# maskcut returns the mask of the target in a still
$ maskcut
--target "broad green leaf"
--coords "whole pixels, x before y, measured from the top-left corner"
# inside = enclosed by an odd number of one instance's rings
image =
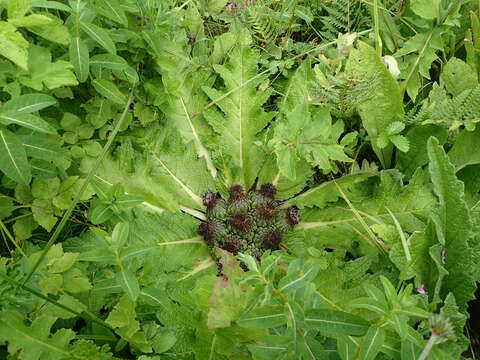
[[[16,31],[16,27],[4,21],[0,21],[0,54],[8,59],[26,71],[28,67],[28,49],[29,45],[28,41],[24,39],[20,32]]]
[[[426,19],[434,19],[439,18],[440,14],[440,10],[441,0],[412,0],[410,4],[410,9],[418,15]]]
[[[56,141],[52,139],[47,136],[40,134],[36,133],[29,135],[19,135],[25,149],[27,156],[40,159],[47,160],[53,160],[61,158],[63,154],[61,150],[60,144]]]
[[[25,15],[29,9],[29,1],[27,0],[11,0],[5,3],[7,4],[6,8],[8,12],[8,18],[11,19],[21,17]]]
[[[317,329],[322,332],[325,336],[336,335],[350,335],[359,336],[363,335],[367,332],[369,323],[361,317],[344,312],[331,310],[320,310],[314,309],[306,312],[305,317],[305,323],[308,328]]]
[[[419,346],[412,342],[412,341],[406,339],[401,342],[401,360],[417,360],[422,350]]]
[[[120,91],[114,83],[108,80],[100,79],[96,79],[92,81],[92,84],[97,91],[102,95],[108,99],[118,104],[125,104],[126,100],[126,96]]]
[[[272,328],[284,325],[287,321],[287,318],[285,314],[285,310],[283,306],[277,305],[279,306],[266,306],[258,308],[243,315],[237,320],[237,324],[242,327],[265,328]]]
[[[69,62],[63,60],[59,60],[55,62],[51,62],[51,54],[49,49],[40,46],[32,45],[29,50],[29,72],[27,72],[20,74],[19,79],[20,83],[39,91],[43,90],[44,86],[50,89],[55,89],[64,86],[78,85],[77,79],[71,70],[72,66]]]
[[[473,271],[474,269],[471,249],[469,243],[472,236],[472,219],[464,198],[464,184],[457,179],[454,168],[437,139],[431,137],[428,142],[429,169],[435,192],[439,199],[438,209],[431,215],[436,225],[437,235],[445,250],[445,262],[444,266],[448,273],[443,280],[442,294],[446,295],[452,292],[461,311],[466,311],[468,301],[474,298],[474,293],[476,288]]]
[[[413,127],[407,132],[406,137],[409,143],[409,149],[407,153],[397,152],[397,167],[408,176],[412,176],[417,168],[428,163],[427,141],[430,136],[434,136],[443,144],[447,137],[447,130],[441,126],[431,125],[418,125]]]
[[[203,158],[213,178],[217,176],[217,169],[213,163],[211,151],[207,146],[208,140],[213,134],[203,116],[199,116],[203,111],[208,99],[200,87],[210,85],[214,79],[210,71],[195,68],[187,61],[190,56],[187,45],[187,37],[171,38],[158,32],[144,32],[143,36],[150,46],[154,54],[157,63],[161,69],[162,81],[165,90],[158,86],[151,85],[150,88],[155,91],[166,91],[165,101],[161,108],[167,119],[173,123],[178,130],[185,144],[193,143],[199,157]]]
[[[12,99],[5,103],[0,109],[0,114],[14,111],[19,112],[32,113],[43,109],[57,103],[56,99],[51,96],[45,94],[37,93],[32,93],[19,96]]]
[[[29,26],[26,28],[30,31],[50,41],[64,45],[68,45],[71,39],[70,33],[67,27],[60,18],[55,16],[51,14],[44,14],[51,19],[51,23],[45,25]]]
[[[289,343],[292,342],[290,338],[286,336],[275,336],[267,335],[262,337],[260,341],[255,344],[247,345],[248,349],[252,355],[259,359],[270,360],[277,360],[281,354],[287,351]]]
[[[85,32],[89,36],[101,46],[110,53],[116,55],[116,49],[115,45],[113,41],[106,30],[96,25],[89,23],[85,22],[81,22],[81,27]]]
[[[345,335],[341,336],[337,336],[337,345],[338,353],[341,359],[344,360],[351,360],[355,358],[355,355],[358,351],[359,345],[359,341],[355,338],[353,338],[349,336],[343,336]]]
[[[49,134],[56,134],[56,130],[49,123],[37,116],[24,112],[9,112],[5,113],[1,112],[0,115],[0,121],[3,125],[7,125],[14,124],[39,132]]]
[[[359,349],[358,359],[367,360],[374,360],[380,351],[384,342],[385,336],[385,332],[382,328],[371,326],[368,330],[362,341],[360,345],[360,351]]]
[[[474,88],[478,85],[478,76],[476,72],[466,63],[458,58],[452,57],[443,67],[440,79],[444,83],[446,88],[453,96],[457,96],[461,94],[464,90],[470,90]]]
[[[229,169],[234,173],[232,181],[244,184],[247,188],[251,186],[256,178],[264,160],[263,149],[258,143],[262,141],[261,132],[273,117],[274,112],[265,112],[262,107],[271,95],[271,90],[260,91],[256,88],[265,78],[258,73],[259,54],[249,46],[250,40],[245,34],[230,54],[229,60],[226,65],[214,65],[214,69],[224,80],[225,88],[220,90],[204,86],[203,89],[212,101],[217,105],[217,109],[211,108],[204,112],[205,117],[219,137],[218,141],[224,155],[231,158]]]
[[[480,152],[474,150],[480,143],[480,124],[475,131],[468,131],[464,130],[458,135],[454,144],[452,148],[448,153],[450,160],[455,167],[457,172],[466,167],[466,166],[480,164]]]
[[[95,11],[112,20],[126,26],[128,25],[128,20],[122,7],[120,2],[114,2],[107,0],[101,0],[96,3]]]
[[[61,329],[51,336],[50,330],[56,320],[56,317],[46,316],[40,316],[35,319],[30,326],[25,325],[24,321],[24,317],[21,313],[14,311],[0,312],[0,341],[8,343],[8,349],[11,354],[18,354],[20,359],[29,360],[37,360],[41,358],[55,360],[62,360],[68,357],[75,358],[74,354],[70,353],[69,348],[69,343],[74,339],[75,334],[72,330],[66,329]]]
[[[346,71],[348,75],[362,79],[374,76],[378,78],[378,83],[373,90],[373,95],[371,99],[364,102],[358,106],[358,111],[362,120],[363,125],[372,140],[372,146],[376,154],[384,167],[388,168],[391,162],[392,150],[391,145],[381,150],[376,145],[376,138],[387,130],[391,123],[402,120],[404,114],[403,105],[403,98],[398,83],[393,77],[377,55],[374,49],[365,43],[359,42],[356,49],[352,50],[347,64]]]
[[[140,293],[139,283],[136,277],[136,274],[130,271],[125,270],[117,273],[116,276],[117,281],[130,298],[132,301],[136,301]]]
[[[122,70],[127,69],[128,65],[127,61],[123,58],[117,55],[109,54],[99,54],[93,56],[90,60],[90,66],[97,66],[113,70]]]
[[[0,169],[6,176],[19,183],[27,185],[30,183],[31,177],[31,173],[25,150],[20,139],[13,133],[0,126]]]
[[[355,174],[347,175],[335,180],[324,182],[317,186],[313,187],[290,200],[289,203],[298,206],[299,208],[310,207],[319,207],[317,208],[325,207],[328,203],[337,201],[341,196],[338,187],[340,187],[343,192],[348,192],[349,188],[373,176],[377,176],[377,172],[362,172]]]
[[[52,19],[46,16],[39,14],[32,14],[27,16],[11,19],[10,18],[9,22],[17,27],[26,27],[30,26],[47,25],[52,23],[53,21]]]
[[[32,7],[36,7],[43,8],[60,10],[70,12],[71,8],[68,6],[62,3],[56,1],[40,0],[31,0],[30,2],[30,6]]]
[[[71,42],[69,48],[69,53],[70,61],[73,66],[79,82],[84,82],[87,80],[89,73],[89,53],[88,48],[85,43],[82,39],[78,37],[74,37]]]

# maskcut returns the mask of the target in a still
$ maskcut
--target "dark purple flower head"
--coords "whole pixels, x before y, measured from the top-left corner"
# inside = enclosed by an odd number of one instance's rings
[[[245,231],[249,231],[251,228],[253,221],[253,220],[252,216],[244,212],[240,212],[232,215],[229,217],[229,221],[231,225],[240,230]]]
[[[245,194],[242,186],[240,185],[234,185],[229,189],[229,193],[230,197],[229,199],[232,203],[232,201],[237,201],[242,200],[245,198]]]
[[[265,183],[267,184],[262,184],[260,190],[259,189],[260,194],[267,198],[274,199],[274,198],[276,194],[276,188],[273,184],[269,183]]]
[[[276,213],[277,208],[278,206],[276,202],[274,201],[268,201],[260,206],[259,211],[261,216],[265,219],[269,219],[273,218]]]
[[[213,237],[216,233],[216,224],[212,221],[204,221],[206,222],[202,222],[199,226],[198,233],[206,239],[209,239]]]
[[[280,243],[282,239],[281,233],[278,230],[274,229],[270,229],[265,233],[263,241],[264,241],[264,245],[266,248],[273,249],[278,249]]]
[[[232,236],[230,237],[228,237],[224,242],[222,248],[227,251],[235,255],[240,251],[241,247],[240,241],[236,238]]]
[[[208,209],[212,209],[215,208],[218,202],[218,198],[217,194],[214,193],[209,191],[203,195],[203,205],[207,207]]]
[[[297,225],[300,221],[299,213],[297,208],[294,206],[289,206],[285,211],[285,218],[288,224],[292,226],[293,226]]]

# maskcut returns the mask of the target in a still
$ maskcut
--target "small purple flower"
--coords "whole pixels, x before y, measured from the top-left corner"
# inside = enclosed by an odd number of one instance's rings
[[[419,288],[416,289],[416,291],[420,294],[426,295],[427,293],[424,287],[424,284],[421,284]]]

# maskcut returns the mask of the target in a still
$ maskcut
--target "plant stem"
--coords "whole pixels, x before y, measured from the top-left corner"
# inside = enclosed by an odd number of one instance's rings
[[[418,359],[419,360],[426,360],[432,348],[436,341],[437,337],[433,332],[430,338],[424,348]]]

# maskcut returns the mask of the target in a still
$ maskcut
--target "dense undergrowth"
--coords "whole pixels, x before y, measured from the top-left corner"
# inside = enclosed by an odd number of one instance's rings
[[[475,358],[479,356],[478,289],[480,265],[480,3],[475,0],[162,0],[0,0],[0,343],[0,358],[11,360],[121,359],[160,360],[284,359],[407,360]]]

